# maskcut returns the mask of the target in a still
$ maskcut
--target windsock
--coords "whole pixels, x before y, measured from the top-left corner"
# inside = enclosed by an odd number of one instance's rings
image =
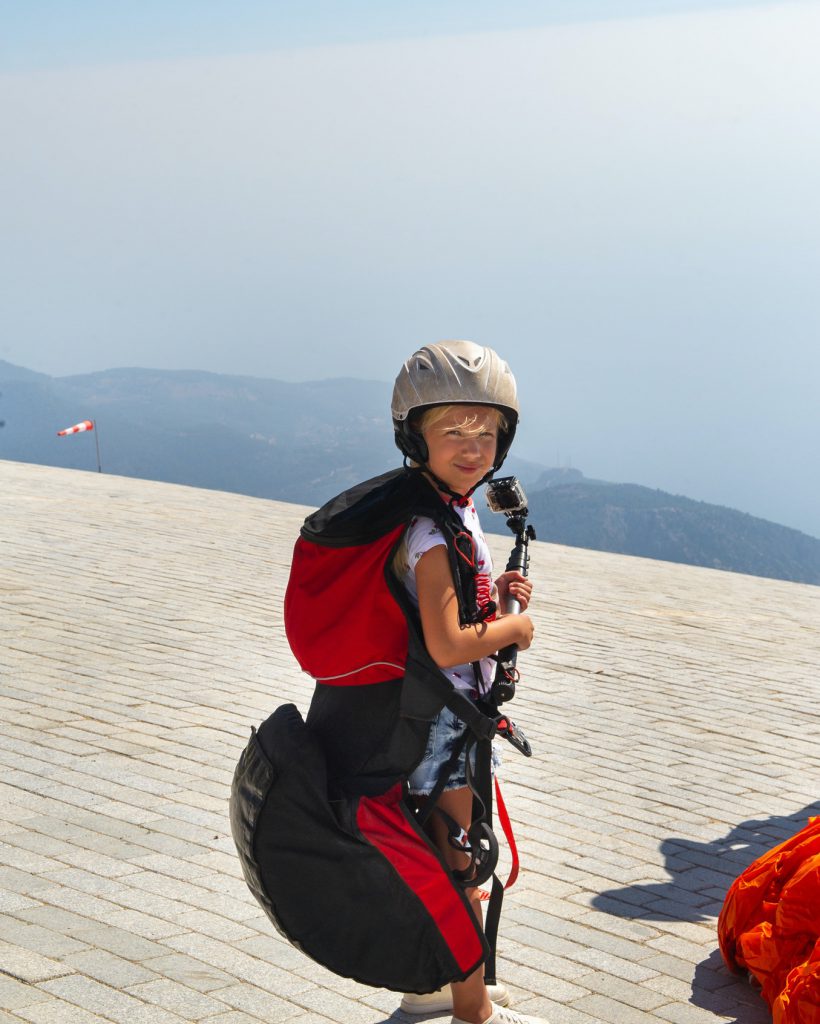
[[[57,436],[64,436],[80,432],[94,430],[94,425],[93,421],[87,420],[68,428],[57,432]]]

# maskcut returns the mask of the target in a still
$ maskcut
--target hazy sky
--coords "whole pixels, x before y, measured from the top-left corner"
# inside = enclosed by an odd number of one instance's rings
[[[820,4],[588,0],[553,2],[341,2],[7,3],[0,2],[0,121],[3,155],[0,165],[0,358],[56,375],[127,365],[199,369],[301,380],[335,375],[389,379],[416,346],[443,337],[470,337],[499,349],[519,377],[524,413],[517,453],[548,464],[570,461],[590,476],[642,483],[729,505],[820,535],[820,475],[818,463],[820,356]]]

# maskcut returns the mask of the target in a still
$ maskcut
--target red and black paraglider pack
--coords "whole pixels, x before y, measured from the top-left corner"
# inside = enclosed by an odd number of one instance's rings
[[[231,796],[231,825],[247,884],[277,929],[310,957],[337,973],[374,986],[409,992],[429,992],[466,977],[493,954],[470,909],[462,883],[452,875],[405,796],[405,781],[423,756],[432,719],[447,705],[469,725],[470,742],[477,743],[475,790],[484,813],[471,835],[479,882],[492,875],[498,850],[487,821],[491,812],[489,748],[498,726],[490,708],[481,709],[454,688],[425,651],[417,611],[389,566],[413,516],[428,515],[441,527],[448,549],[462,622],[478,621],[489,612],[477,610],[474,571],[470,565],[472,542],[458,515],[418,471],[401,469],[363,483],[331,500],[306,520],[296,545],[285,601],[285,624],[289,643],[302,668],[317,680],[306,723],[294,705],[282,705],[254,732],[236,767]]]

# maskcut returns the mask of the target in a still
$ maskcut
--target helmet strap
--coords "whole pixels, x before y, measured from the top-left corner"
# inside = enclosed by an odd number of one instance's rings
[[[466,493],[461,494],[452,489],[445,482],[441,480],[431,471],[427,465],[417,467],[431,479],[439,491],[450,496],[449,505],[456,505],[465,506],[475,490],[490,479],[495,471],[495,466],[490,470],[472,487]]]

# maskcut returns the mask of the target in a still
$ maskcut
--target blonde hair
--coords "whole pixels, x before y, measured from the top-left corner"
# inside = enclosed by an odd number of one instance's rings
[[[413,429],[423,434],[460,407],[457,403],[433,406],[424,410],[420,417],[411,420]],[[465,431],[469,435],[477,435],[482,432],[484,425],[479,415],[475,413],[471,415],[465,415],[461,423],[456,424],[457,428]],[[506,431],[509,427],[508,421],[500,409],[494,406],[486,406],[487,414],[495,414],[496,426],[499,431]]]
[[[409,555],[406,532],[396,551],[391,563],[391,570],[398,579],[403,582],[409,567]]]

